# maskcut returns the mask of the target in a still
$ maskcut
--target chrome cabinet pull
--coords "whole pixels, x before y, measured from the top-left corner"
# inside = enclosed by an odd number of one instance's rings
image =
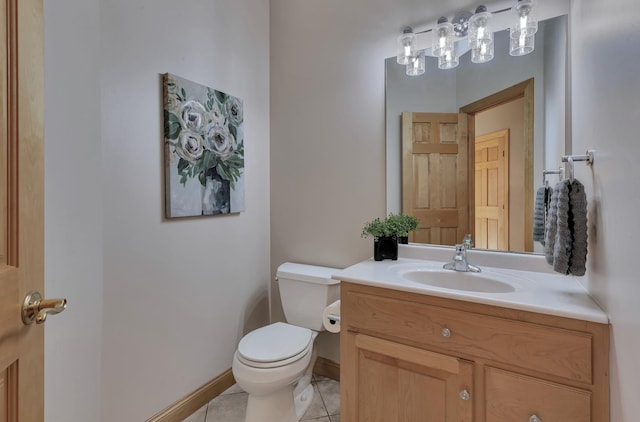
[[[442,329],[441,333],[443,337],[448,338],[451,336],[451,331],[447,328],[446,327]]]
[[[67,300],[63,298],[57,299],[43,300],[41,294],[36,291],[32,291],[27,294],[24,300],[22,308],[22,320],[25,325],[30,325],[35,321],[37,325],[46,322],[47,315],[58,314],[65,310],[67,306]]]
[[[530,415],[529,422],[542,422],[542,421],[537,415],[533,414],[531,417]]]
[[[470,399],[470,395],[468,391],[466,389],[461,391],[460,391],[459,395],[461,399],[466,401]]]

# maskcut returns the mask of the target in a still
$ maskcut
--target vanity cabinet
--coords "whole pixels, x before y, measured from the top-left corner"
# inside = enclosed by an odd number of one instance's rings
[[[341,285],[341,417],[344,422],[396,421],[467,422],[609,422],[608,374],[609,326],[603,324],[409,292],[357,284],[343,281]]]

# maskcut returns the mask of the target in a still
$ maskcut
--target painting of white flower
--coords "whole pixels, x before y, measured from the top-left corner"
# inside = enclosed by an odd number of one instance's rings
[[[166,206],[167,218],[236,213],[244,211],[245,206],[244,193],[244,128],[243,105],[242,99],[168,73],[163,75],[164,99],[164,123]]]

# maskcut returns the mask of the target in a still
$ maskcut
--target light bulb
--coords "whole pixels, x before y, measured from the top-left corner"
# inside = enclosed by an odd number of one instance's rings
[[[422,51],[417,52],[415,56],[411,57],[407,65],[406,70],[406,74],[410,76],[418,76],[424,74],[425,70],[425,54],[424,50],[420,50]]]
[[[492,15],[487,11],[485,6],[479,6],[476,10],[474,15],[469,20],[469,28],[468,33],[469,45],[471,49],[471,61],[474,63],[484,63],[493,59],[494,54],[493,31],[489,28],[489,24]]]
[[[397,62],[399,64],[406,65],[409,63],[410,59],[415,53],[415,40],[416,36],[413,32],[411,27],[406,27],[403,32],[403,34],[398,37]]]
[[[438,67],[441,69],[452,69],[458,66],[459,60],[455,46],[454,48],[447,50],[442,56],[438,58]]]
[[[432,54],[436,57],[440,57],[448,51],[453,49],[453,24],[449,23],[445,17],[441,17],[438,22],[434,31],[434,36],[432,46]]]

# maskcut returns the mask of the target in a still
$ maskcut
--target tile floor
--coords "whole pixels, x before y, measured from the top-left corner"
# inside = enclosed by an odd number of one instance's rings
[[[247,394],[236,385],[234,385],[223,393],[201,408],[182,422],[244,422]],[[310,407],[301,420],[307,422],[340,422],[340,403],[339,382],[322,376],[314,375],[312,382],[314,386],[314,396]]]

